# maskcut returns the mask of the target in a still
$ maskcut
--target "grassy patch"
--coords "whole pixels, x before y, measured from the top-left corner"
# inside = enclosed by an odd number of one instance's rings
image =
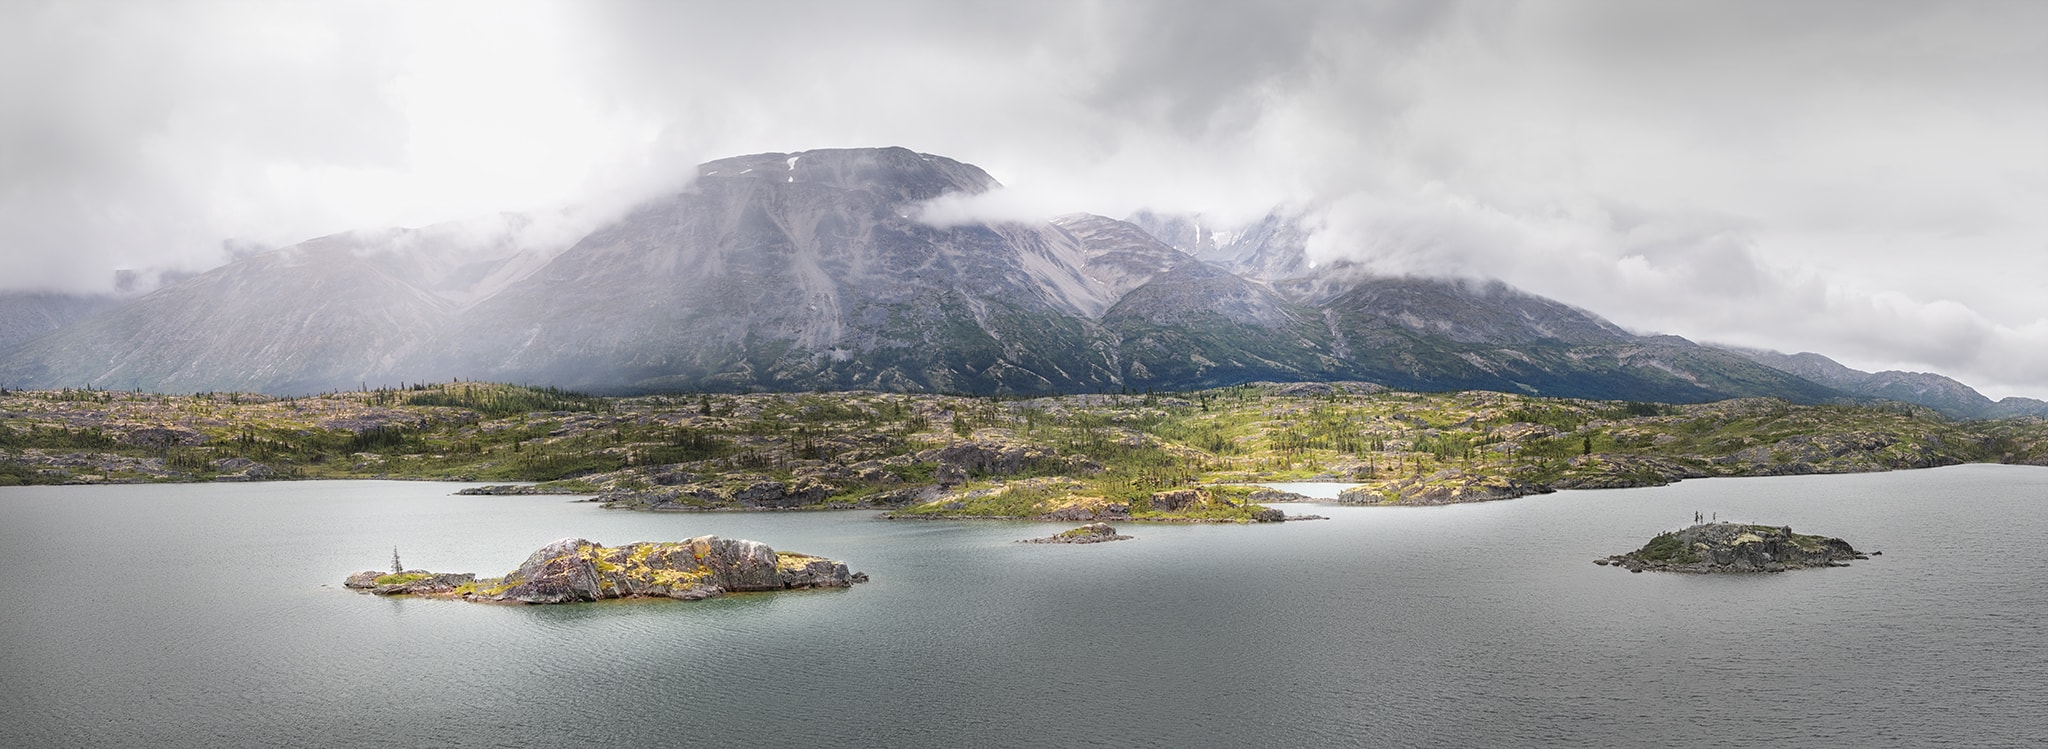
[[[1684,564],[1696,562],[1697,558],[1692,549],[1682,541],[1676,533],[1667,532],[1659,535],[1653,539],[1634,555],[1647,561],[1657,561]]]
[[[538,412],[588,412],[609,410],[611,400],[549,387],[533,387],[483,383],[453,383],[443,386],[419,386],[421,391],[408,396],[403,401],[406,405],[471,409],[488,419]]]

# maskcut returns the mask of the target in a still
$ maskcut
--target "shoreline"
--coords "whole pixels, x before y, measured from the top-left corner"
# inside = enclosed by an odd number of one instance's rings
[[[840,506],[661,508],[610,507],[599,505],[596,509],[659,514],[873,512],[879,520],[962,521],[1003,521],[1037,523],[1057,523],[1073,521],[1033,516],[982,515],[898,514],[898,510]],[[235,481],[90,481],[0,486],[0,490],[15,488],[109,486],[231,484],[240,485],[300,483],[320,481],[351,482],[387,481],[415,483],[473,484],[479,487],[509,485],[505,482],[477,482],[473,480],[378,476],[374,477],[301,477]],[[1515,496],[1442,503],[1347,502],[1337,499],[1301,495],[1301,500],[1273,500],[1273,504],[1314,504],[1366,508],[1412,508],[1501,502],[1565,491],[1602,491],[1616,489],[1658,488],[1683,482],[1679,480],[1623,486],[1597,486],[1564,488]],[[2044,469],[2048,466],[2026,463],[1981,461],[1912,468],[1889,468],[1877,470],[1713,476],[1693,477],[1701,479],[1785,478],[1807,476],[1844,476],[1933,470],[1970,466],[1989,466]],[[1160,524],[1209,524],[1264,525],[1324,518],[1319,516],[1287,514],[1281,521],[1259,522],[1241,519],[1174,518],[1116,518],[1120,522]],[[596,492],[537,491],[533,492],[469,493],[450,492],[446,497],[473,496],[567,497],[566,503],[595,504]],[[1232,482],[1192,486],[1261,486],[1252,483]],[[1324,483],[1366,486],[1356,482],[1295,482],[1272,483]]]
[[[920,514],[1085,520],[1091,514],[1263,520],[1244,505],[1308,500],[1363,505],[1423,505],[1500,500],[1563,489],[1655,486],[1698,477],[1854,473],[1970,463],[2048,464],[2048,419],[1958,423],[1902,409],[1745,399],[1687,405],[1575,400],[1491,392],[1307,394],[1276,386],[1244,385],[1177,394],[1101,398],[1066,396],[1013,400],[916,394],[834,393],[563,399],[559,393],[503,384],[453,383],[295,399],[239,401],[235,395],[154,396],[29,392],[0,394],[0,485],[248,482],[321,479],[459,483],[493,494],[556,494],[631,509],[692,512],[872,509],[905,518]],[[1357,485],[1336,496],[1327,488],[1296,496],[1288,485],[1332,481]]]

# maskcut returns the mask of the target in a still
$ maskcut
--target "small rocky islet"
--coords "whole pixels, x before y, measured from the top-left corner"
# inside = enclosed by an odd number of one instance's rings
[[[1720,574],[1764,573],[1815,567],[1845,567],[1849,561],[1870,558],[1842,539],[1815,535],[1793,533],[1790,527],[1726,522],[1710,522],[1660,534],[1638,550],[1594,560],[1595,564],[1626,569],[1631,572],[1656,571]]]
[[[1089,544],[1132,539],[1133,536],[1119,534],[1116,528],[1107,524],[1098,522],[1089,524],[1046,537],[1020,540],[1021,543],[1042,544]]]
[[[502,577],[479,579],[472,573],[439,573],[422,570],[358,572],[346,579],[345,587],[382,595],[406,595],[496,603],[551,604],[630,598],[667,598],[696,601],[729,593],[818,588],[845,588],[868,579],[864,573],[851,572],[844,562],[793,552],[779,552],[760,542],[707,535],[676,542],[640,542],[610,548],[582,538],[562,538],[535,551],[515,570]]]

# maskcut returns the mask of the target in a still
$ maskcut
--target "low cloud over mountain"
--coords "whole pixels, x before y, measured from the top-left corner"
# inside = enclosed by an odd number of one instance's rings
[[[917,217],[919,206],[945,195],[984,193],[998,184],[980,168],[940,156],[884,147],[759,154],[706,162],[691,187],[641,204],[562,249],[529,243],[518,217],[503,219],[495,233],[461,225],[343,233],[251,256],[63,327],[5,353],[0,380],[16,385],[198,390],[245,389],[292,393],[458,377],[533,382],[609,391],[862,389],[1026,393],[1178,389],[1260,380],[1368,380],[1415,389],[1492,389],[1569,396],[1688,401],[1763,394],[1813,402],[1839,393],[1743,357],[1671,337],[1638,337],[1590,313],[1500,284],[1386,276],[1354,264],[1309,266],[1305,233],[1280,211],[1218,243],[1213,232],[1190,253],[1160,240],[1193,219],[1137,216],[1152,227],[1084,213],[1046,221],[933,225]]]

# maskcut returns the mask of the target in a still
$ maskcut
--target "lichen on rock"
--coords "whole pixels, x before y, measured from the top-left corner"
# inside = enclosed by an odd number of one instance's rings
[[[609,548],[582,538],[562,538],[535,551],[515,570],[501,578],[478,580],[474,575],[409,571],[402,573],[361,572],[351,576],[344,585],[382,595],[416,595],[486,602],[546,604],[625,598],[668,598],[695,600],[731,593],[808,588],[843,588],[866,580],[866,575],[850,572],[843,562],[792,552],[779,552],[759,542],[702,535],[679,542],[642,542]]]

